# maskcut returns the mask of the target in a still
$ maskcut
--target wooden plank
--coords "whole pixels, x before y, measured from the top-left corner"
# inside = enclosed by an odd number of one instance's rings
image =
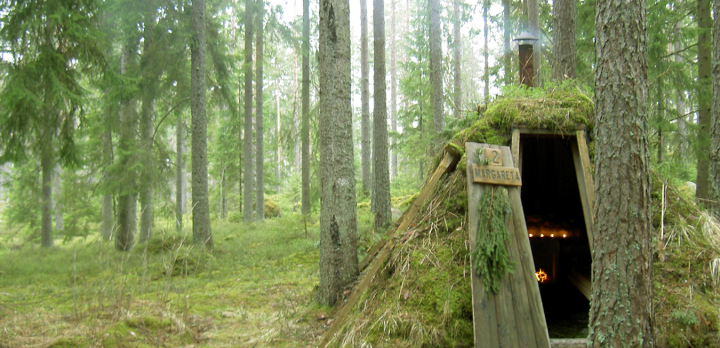
[[[443,159],[429,180],[420,193],[399,220],[399,226],[396,230],[388,229],[387,234],[372,247],[365,258],[359,263],[359,271],[362,272],[373,259],[376,254],[385,244],[392,235],[398,231],[403,231],[407,229],[421,209],[426,200],[434,190],[435,186],[444,173],[459,160],[459,156],[455,153],[447,151]]]
[[[471,284],[473,313],[474,345],[476,348],[487,347],[499,347],[495,302],[494,296],[487,296],[486,290],[482,281],[476,274],[474,266],[471,266]],[[479,150],[487,147],[487,144],[470,143],[466,143],[467,172],[468,202],[468,212],[477,212],[479,200],[486,185],[480,184],[474,184],[472,180],[472,166]],[[478,227],[478,223],[477,214],[469,213],[468,224],[470,250],[474,250],[476,245],[476,234]]]
[[[522,181],[518,169],[513,167],[503,167],[487,165],[482,165],[472,164],[473,182],[478,183],[494,184],[510,186],[522,186]]]
[[[392,241],[387,243],[379,255],[372,263],[371,267],[354,290],[352,294],[348,299],[343,307],[338,313],[330,327],[325,333],[322,338],[319,345],[320,348],[325,348],[335,336],[344,323],[354,306],[368,287],[375,276],[389,256],[395,244]]]
[[[507,275],[499,280],[498,293],[494,295],[495,301],[497,320],[497,331],[500,347],[505,347],[520,348],[518,333],[518,329],[513,301],[511,279],[511,275]],[[499,150],[502,155],[504,162],[512,166],[509,158],[510,154],[508,151],[503,151],[496,145],[489,145],[490,149]],[[488,194],[492,186],[484,188],[483,194]],[[506,242],[506,248],[511,249],[516,247],[516,246]],[[510,215],[506,221],[506,226],[511,224]],[[498,186],[495,186],[495,190],[502,189]]]
[[[590,166],[589,156],[587,150],[587,145],[585,139],[584,131],[576,131],[576,141],[571,143],[574,164],[578,186],[580,193],[581,201],[588,240],[591,253],[593,249],[594,223],[593,211],[594,197],[594,185],[592,177],[589,170]]]
[[[581,339],[551,339],[551,348],[587,348],[587,339]]]
[[[511,146],[512,154],[512,158],[515,168],[519,168],[518,164],[520,160],[520,155],[519,151],[520,145],[520,130],[516,128],[513,128],[512,135]]]
[[[508,187],[508,191],[510,198],[513,213],[514,229],[515,235],[518,242],[518,250],[524,270],[522,274],[525,279],[533,324],[538,348],[549,348],[549,337],[543,308],[538,285],[534,273],[535,267],[532,255],[523,208],[518,187]],[[507,149],[508,153],[511,150]]]
[[[510,236],[510,247],[508,248],[511,261],[516,265],[514,273],[509,276],[511,287],[512,301],[514,308],[515,318],[517,325],[517,336],[520,343],[525,348],[537,348],[536,336],[532,320],[530,304],[528,298],[528,287],[525,281],[524,273],[528,272],[535,273],[534,269],[527,269],[520,258],[518,247],[519,245],[515,225],[510,216],[510,220],[507,225]],[[514,160],[511,165],[518,166]],[[503,153],[504,156],[510,156],[506,153]],[[504,163],[509,163],[506,158]]]
[[[570,136],[575,135],[575,131],[583,131],[587,128],[583,124],[579,124],[572,128],[564,129],[539,128],[537,127],[529,127],[523,124],[515,125],[514,124],[513,129],[517,129],[522,134],[545,135],[553,135]]]
[[[579,273],[572,269],[568,277],[569,281],[587,298],[585,299],[591,300],[592,294],[592,283],[585,277]]]

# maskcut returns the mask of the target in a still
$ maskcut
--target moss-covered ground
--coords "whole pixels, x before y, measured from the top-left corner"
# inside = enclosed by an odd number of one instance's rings
[[[259,223],[241,224],[233,214],[227,221],[215,221],[212,226],[215,248],[208,252],[192,246],[192,235],[176,234],[174,225],[156,226],[154,238],[149,242],[136,245],[132,251],[125,253],[115,251],[112,245],[104,244],[95,235],[65,243],[58,239],[53,249],[42,249],[30,243],[0,250],[0,347],[106,347],[307,347],[316,342],[326,326],[331,309],[317,306],[314,295],[318,279],[318,250],[319,230],[317,219],[308,222],[306,235],[305,221],[299,213],[292,213],[290,205],[283,208],[282,217]],[[358,210],[362,245],[372,245],[369,233],[372,219],[368,208],[361,204]]]

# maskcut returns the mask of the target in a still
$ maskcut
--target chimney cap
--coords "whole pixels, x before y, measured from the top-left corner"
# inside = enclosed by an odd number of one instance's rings
[[[519,45],[532,45],[540,39],[536,37],[527,31],[526,31],[522,33],[517,37],[512,40],[518,42]]]

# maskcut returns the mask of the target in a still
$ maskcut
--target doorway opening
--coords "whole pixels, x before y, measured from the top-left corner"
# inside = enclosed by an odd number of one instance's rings
[[[519,162],[522,176],[521,198],[536,270],[536,278],[539,286],[549,333],[551,338],[587,338],[591,271],[591,255],[585,221],[572,150],[572,142],[578,141],[574,136],[547,134],[520,134]]]

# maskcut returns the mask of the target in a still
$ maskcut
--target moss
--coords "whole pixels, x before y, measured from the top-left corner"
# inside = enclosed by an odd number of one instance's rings
[[[129,318],[125,320],[126,325],[131,328],[139,328],[143,327],[152,330],[167,329],[172,327],[172,322],[166,318],[164,319],[152,316],[146,316],[142,317]]]
[[[78,337],[64,337],[60,338],[48,346],[46,348],[67,348],[84,347],[88,346],[87,341],[82,337]]]
[[[281,211],[280,207],[277,202],[271,199],[265,199],[264,204],[265,205],[264,212],[264,217],[267,218],[271,218],[280,217],[281,215]]]

